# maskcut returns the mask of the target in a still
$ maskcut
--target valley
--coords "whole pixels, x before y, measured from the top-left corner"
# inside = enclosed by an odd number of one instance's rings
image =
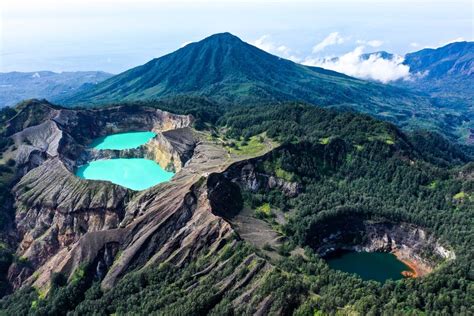
[[[22,100],[36,98],[45,98],[52,101],[72,95],[84,88],[92,86],[106,79],[110,78],[112,74],[100,71],[87,71],[65,72],[60,73],[49,71],[25,72],[18,72],[6,72],[0,73],[0,108],[7,106],[13,106]]]

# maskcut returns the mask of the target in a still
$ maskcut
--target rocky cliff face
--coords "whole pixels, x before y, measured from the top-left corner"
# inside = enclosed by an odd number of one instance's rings
[[[371,220],[355,216],[348,218],[335,219],[319,226],[318,227],[319,231],[313,238],[312,245],[319,254],[323,256],[338,250],[345,250],[371,252],[394,252],[400,260],[414,263],[418,269],[418,275],[421,276],[430,272],[435,268],[437,264],[444,260],[452,260],[456,258],[455,253],[444,245],[434,236],[422,228],[408,223],[396,223],[385,220]]]
[[[226,167],[227,163],[219,157],[226,157],[223,153],[209,158],[208,154],[224,149],[202,142],[197,145],[195,154],[171,182],[162,184],[133,195],[126,204],[121,222],[114,222],[115,226],[94,230],[87,230],[70,248],[63,248],[37,269],[37,273],[25,282],[41,288],[46,288],[52,272],[60,272],[70,276],[80,264],[98,264],[97,268],[103,276],[102,287],[107,288],[113,286],[125,273],[159,262],[171,262],[179,266],[188,262],[200,254],[203,249],[218,249],[230,238],[232,230],[227,222],[214,214],[208,200],[205,182],[199,181],[204,171],[209,173]],[[114,258],[113,263],[107,270],[106,259],[97,257],[105,253],[108,246],[113,244],[120,256]]]
[[[196,140],[192,132],[189,128],[182,128],[162,132],[164,133],[158,133],[156,137],[146,144],[146,157],[153,160],[157,161],[163,169],[175,172],[180,171],[184,165],[192,156],[196,144]]]
[[[92,139],[110,134],[138,130],[150,130],[160,134],[166,131],[179,129],[191,126],[194,118],[184,115],[177,115],[156,109],[146,108],[115,107],[95,110],[76,110],[57,108],[46,102],[33,101],[27,105],[13,118],[9,122],[6,128],[7,132],[15,142],[17,148],[15,159],[24,173],[37,166],[47,158],[58,157],[69,167],[74,166],[79,158],[87,148],[87,145]],[[176,133],[171,133],[171,136],[166,138],[169,143]],[[190,140],[189,135],[184,135],[187,145]]]
[[[53,272],[59,272],[70,278],[79,267],[88,266],[105,289],[113,287],[125,274],[156,264],[166,262],[182,266],[203,255],[218,253],[224,245],[235,246],[235,233],[230,224],[221,215],[221,206],[226,204],[222,196],[215,196],[216,190],[211,178],[228,170],[224,178],[229,182],[255,189],[255,182],[259,187],[286,188],[289,194],[296,192],[295,186],[250,170],[255,162],[239,157],[230,157],[222,145],[210,142],[189,127],[193,117],[175,115],[157,110],[144,108],[139,110],[119,107],[99,110],[80,110],[58,109],[46,104],[36,105],[41,107],[42,116],[33,120],[28,107],[10,122],[10,131],[17,147],[15,155],[20,172],[18,182],[12,190],[15,198],[17,255],[23,259],[11,266],[8,277],[14,288],[31,285],[47,293]],[[105,181],[89,181],[76,177],[73,172],[78,165],[94,160],[117,157],[145,157],[159,162],[163,168],[178,172],[171,181],[140,192],[134,192]],[[107,150],[99,151],[87,147],[91,139],[111,133],[124,132],[129,130],[153,130],[157,135],[152,141],[136,149],[120,151]],[[238,280],[241,275],[235,272],[219,285],[222,292],[243,288],[254,278],[259,278],[271,267],[262,259],[252,255],[242,262],[260,262],[247,274],[245,283],[233,285],[231,280]],[[227,264],[223,262],[214,269],[225,269]],[[213,269],[205,270],[199,276],[204,277]],[[243,299],[238,297],[236,304]]]
[[[124,158],[145,158],[153,160],[159,164],[164,169],[168,171],[176,172],[180,171],[186,162],[192,157],[197,140],[192,129],[188,127],[185,127],[169,131],[157,132],[156,136],[146,144],[142,145],[137,148],[121,150],[98,150],[91,148],[85,148],[83,152],[75,162],[74,165],[79,166],[95,160],[103,159]]]
[[[302,185],[297,182],[292,182],[276,176],[272,174],[265,173],[258,170],[258,164],[265,160],[266,156],[264,156],[239,162],[231,166],[229,169],[224,172],[224,176],[228,178],[233,182],[237,183],[243,188],[252,192],[256,192],[259,190],[273,190],[271,189],[281,190],[287,197],[294,197],[302,191]]]
[[[16,218],[17,255],[27,264],[16,263],[10,268],[9,278],[15,289],[24,284],[30,284],[38,278],[46,283],[51,272],[57,267],[50,264],[56,260],[68,258],[70,253],[84,236],[90,233],[107,231],[117,229],[124,218],[126,206],[134,194],[125,188],[103,181],[87,181],[77,177],[72,173],[80,160],[112,157],[116,152],[92,153],[86,148],[92,137],[104,135],[113,132],[121,132],[131,130],[153,130],[160,135],[151,147],[144,146],[138,150],[126,152],[128,156],[163,158],[166,153],[173,164],[171,168],[179,171],[192,154],[195,143],[193,132],[187,127],[192,123],[192,117],[176,115],[158,110],[145,108],[137,111],[121,107],[93,111],[58,109],[47,103],[34,102],[24,107],[9,123],[7,128],[17,148],[13,154],[18,168],[18,182],[12,190],[15,198]],[[109,249],[109,242],[99,249],[108,259],[100,260],[102,273],[112,253]],[[161,162],[170,165],[170,160]],[[135,112],[131,116],[129,111]],[[31,276],[35,270],[35,277]]]

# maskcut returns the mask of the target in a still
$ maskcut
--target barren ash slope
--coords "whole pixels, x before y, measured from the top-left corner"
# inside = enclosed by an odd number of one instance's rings
[[[411,313],[472,314],[472,238],[474,201],[472,152],[433,132],[404,132],[393,125],[361,114],[324,109],[298,102],[279,100],[252,107],[190,95],[151,101],[133,102],[87,108],[66,108],[41,100],[31,100],[1,111],[1,248],[2,294],[0,314],[62,315],[119,314],[218,315],[277,314],[282,315]],[[177,172],[172,180],[138,192],[104,181],[89,181],[74,176],[76,167],[92,160],[145,157]],[[341,249],[392,252],[422,271],[419,278],[381,283],[362,280],[353,275],[330,269],[321,257]],[[99,152],[88,147],[93,139],[110,134],[135,130],[150,130],[158,135],[148,143],[134,150]],[[234,61],[219,48],[210,52],[209,61]],[[328,72],[329,80],[346,76]],[[367,83],[349,78],[359,88]]]

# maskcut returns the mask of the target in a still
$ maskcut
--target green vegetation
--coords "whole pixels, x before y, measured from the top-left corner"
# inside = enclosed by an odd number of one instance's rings
[[[467,201],[474,202],[474,196],[472,191],[468,193],[467,193],[463,191],[456,193],[453,197],[454,200],[461,201]]]
[[[466,197],[466,193],[462,191],[458,193],[453,196],[453,198],[457,200],[462,199],[464,199]]]
[[[8,242],[10,236],[8,236],[8,228],[11,224],[14,218],[14,214],[12,205],[13,201],[11,194],[11,190],[12,184],[15,178],[15,170],[16,168],[14,160],[9,159],[5,161],[3,153],[14,143],[10,138],[6,136],[6,122],[16,114],[17,110],[7,107],[4,108],[0,109],[0,153],[2,153],[0,157],[0,297],[9,291],[10,287],[6,279],[8,273],[8,269],[14,258],[13,256],[11,247]]]
[[[256,212],[262,214],[262,215],[267,217],[271,215],[271,210],[270,205],[269,203],[265,203],[260,206],[256,208]]]
[[[245,105],[251,107],[256,105],[301,100],[318,106],[337,107],[370,114],[403,127],[434,129],[450,138],[457,139],[465,134],[466,128],[461,128],[469,119],[469,110],[465,106],[453,113],[452,106],[439,107],[437,103],[422,94],[390,85],[384,85],[355,79],[342,74],[316,67],[308,67],[274,56],[246,43],[229,33],[212,35],[199,42],[188,45],[172,53],[153,60],[124,72],[63,100],[62,104],[91,106],[116,102],[161,99],[183,96],[204,97],[223,106],[231,107]]]
[[[435,181],[432,181],[428,186],[428,188],[433,189],[433,190],[437,188],[438,187],[438,183],[435,179]]]
[[[467,175],[472,174],[472,156],[461,147],[452,144],[436,134],[420,132],[405,135],[391,125],[366,117],[349,113],[336,113],[294,104],[264,108],[245,114],[239,109],[228,113],[219,121],[229,128],[228,135],[250,134],[264,132],[283,144],[279,150],[273,152],[261,166],[267,172],[282,170],[304,185],[304,193],[293,199],[284,198],[275,192],[262,190],[257,193],[259,205],[273,204],[284,210],[292,210],[288,223],[283,228],[283,233],[301,247],[313,246],[317,241],[320,224],[337,217],[346,218],[352,215],[374,218],[381,218],[396,222],[409,222],[423,227],[454,248],[458,258],[423,279],[388,282],[378,286],[368,282],[357,283],[350,277],[330,271],[322,273],[331,279],[327,287],[320,288],[322,276],[317,272],[308,277],[317,284],[314,290],[319,296],[317,300],[309,300],[297,310],[307,309],[331,313],[337,310],[345,310],[365,314],[384,312],[389,314],[406,313],[419,313],[464,314],[473,309],[468,298],[472,289],[472,276],[467,270],[474,254],[472,250],[474,219],[474,201],[465,198],[474,193],[474,181]],[[328,134],[333,135],[329,141],[321,142]]]
[[[343,314],[377,315],[409,314],[468,315],[474,313],[472,264],[474,236],[474,201],[464,198],[474,194],[472,175],[474,168],[470,149],[453,144],[437,134],[429,132],[404,133],[391,124],[363,115],[347,112],[340,113],[298,103],[262,106],[257,108],[239,107],[214,107],[214,103],[197,98],[191,107],[182,99],[173,99],[174,111],[181,113],[195,112],[199,115],[199,127],[210,129],[210,133],[224,132],[225,140],[235,140],[248,153],[261,143],[260,136],[264,135],[281,145],[258,162],[257,171],[271,174],[288,181],[297,181],[303,188],[301,194],[290,199],[279,191],[262,188],[257,192],[243,191],[245,206],[265,215],[265,221],[272,221],[266,215],[283,211],[287,222],[279,227],[286,240],[277,250],[265,245],[263,250],[276,251],[282,258],[269,260],[269,268],[247,280],[248,273],[262,264],[264,259],[256,256],[243,265],[245,258],[261,251],[238,239],[233,246],[229,240],[216,254],[205,254],[179,268],[171,264],[162,264],[128,272],[111,290],[102,291],[90,267],[83,267],[68,284],[62,275],[55,276],[50,293],[41,299],[34,289],[24,289],[0,300],[0,314],[13,315],[89,314],[106,315],[114,314],[215,315],[238,315],[253,314],[259,303],[270,297],[272,302],[269,314],[300,315]],[[432,273],[421,279],[408,279],[383,283],[364,281],[354,276],[330,269],[324,260],[315,255],[312,247],[320,241],[319,228],[337,218],[348,219],[352,216],[411,223],[424,227],[456,252],[456,260],[443,263]],[[232,305],[248,288],[244,287],[221,292],[222,281],[236,275],[235,285],[246,279],[255,290],[251,295],[252,301]],[[164,101],[143,103],[137,106],[172,107]],[[195,275],[213,264],[217,260],[211,273],[202,277]],[[295,255],[293,250],[298,246],[306,249],[304,256]],[[452,198],[463,192],[461,199]],[[137,105],[129,104],[130,112]]]
[[[292,182],[297,180],[297,178],[295,174],[286,170],[282,167],[282,161],[278,159],[274,160],[267,160],[257,166],[259,171],[269,174],[274,174],[279,178],[283,179],[287,181]]]
[[[330,139],[329,137],[324,137],[326,138],[321,138],[320,140],[320,144],[327,145],[329,143]]]
[[[269,147],[274,147],[274,145],[266,136],[262,134],[263,135],[255,135],[248,138],[242,138],[242,140],[230,140],[226,142],[226,147],[232,155],[233,154],[247,156],[256,156],[264,152]]]

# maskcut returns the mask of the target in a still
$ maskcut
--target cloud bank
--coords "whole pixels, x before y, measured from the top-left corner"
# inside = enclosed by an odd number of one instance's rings
[[[278,56],[309,66],[316,66],[346,74],[353,77],[370,80],[374,80],[386,83],[397,80],[410,78],[410,71],[409,66],[403,64],[403,57],[395,55],[390,59],[385,59],[379,54],[371,54],[367,57],[362,56],[366,47],[372,48],[379,48],[385,43],[380,40],[358,40],[354,42],[358,45],[354,50],[339,57],[330,56],[323,58],[319,57],[321,52],[329,46],[338,45],[348,41],[348,37],[344,37],[338,32],[332,32],[312,48],[312,55],[303,58],[299,56],[291,49],[284,45],[275,43],[269,35],[264,35],[251,43],[261,49]]]
[[[314,58],[306,58],[303,63],[304,65],[315,66],[343,73],[357,78],[375,80],[385,83],[396,80],[403,79],[408,79],[410,74],[408,66],[403,64],[403,58],[400,56],[396,56],[392,59],[385,59],[380,56],[380,54],[371,54],[368,59],[363,59],[361,55],[364,53],[365,46],[358,46],[352,51],[337,58],[324,58],[320,59]]]
[[[296,56],[291,49],[284,45],[278,44],[272,41],[269,35],[264,35],[250,43],[263,50],[272,54],[277,55],[295,62],[301,62],[301,58]]]
[[[324,50],[325,48],[329,46],[341,44],[345,42],[345,38],[344,38],[337,32],[332,32],[325,38],[320,42],[313,47],[313,50],[312,48],[313,53],[317,53]]]

